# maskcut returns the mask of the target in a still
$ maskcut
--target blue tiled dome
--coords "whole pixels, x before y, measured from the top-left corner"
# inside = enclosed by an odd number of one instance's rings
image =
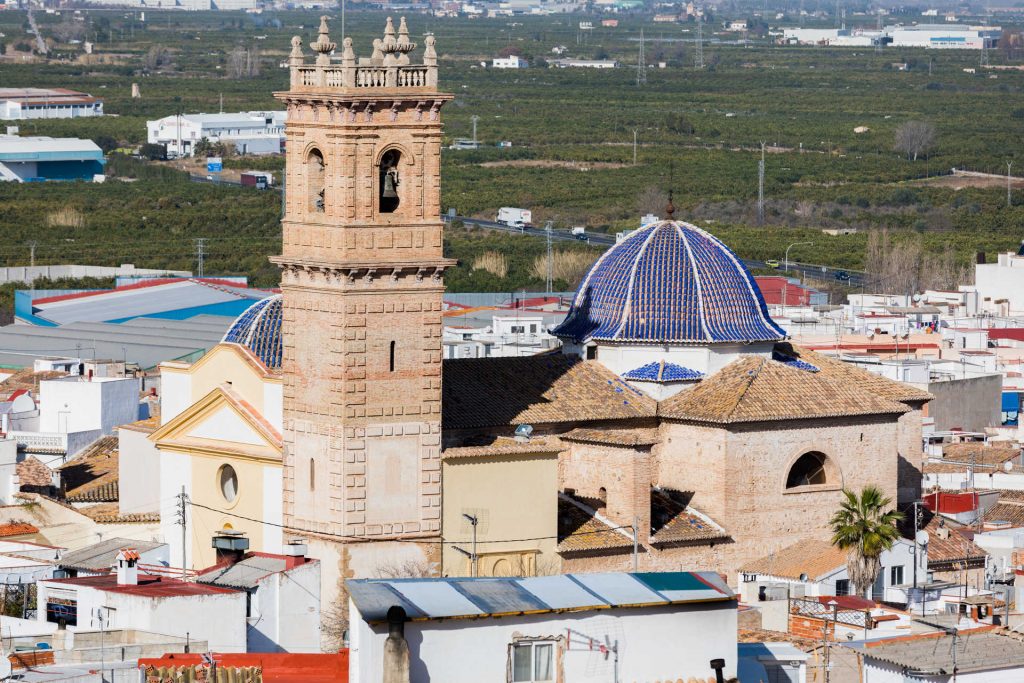
[[[731,250],[716,237],[688,223],[669,220],[650,224],[636,231],[604,253],[591,268],[580,285],[566,319],[554,332],[558,336],[580,342],[589,339],[602,341],[696,344],[728,342],[765,342],[785,339],[785,333],[770,317],[759,288],[747,269]]]
[[[222,339],[223,342],[237,343],[247,347],[255,353],[270,369],[279,370],[281,366],[282,354],[282,299],[280,293],[258,301],[243,312],[232,324]]]

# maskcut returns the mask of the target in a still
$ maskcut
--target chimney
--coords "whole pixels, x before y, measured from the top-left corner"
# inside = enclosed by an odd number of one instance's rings
[[[117,567],[117,585],[138,585],[138,570],[137,565],[140,555],[134,548],[122,548],[116,557]]]
[[[283,553],[287,557],[285,566],[286,570],[305,564],[308,549],[304,539],[293,539],[285,545]]]
[[[406,612],[399,606],[393,606],[388,609],[387,616],[389,633],[384,645],[383,656],[383,676],[382,683],[410,683],[410,664],[409,647],[404,635],[404,624],[406,620]]]
[[[233,563],[240,561],[244,556],[249,547],[249,540],[245,537],[244,532],[233,530],[222,530],[212,537],[212,546],[216,551],[216,560],[218,563],[226,561]]]

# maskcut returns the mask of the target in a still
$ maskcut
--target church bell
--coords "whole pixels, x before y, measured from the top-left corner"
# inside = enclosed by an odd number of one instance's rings
[[[393,173],[389,172],[384,175],[384,188],[382,193],[382,197],[387,198],[397,198],[396,186],[397,182]]]

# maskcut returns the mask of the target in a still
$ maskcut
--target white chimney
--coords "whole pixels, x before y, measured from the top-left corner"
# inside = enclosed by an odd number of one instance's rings
[[[139,554],[134,548],[123,548],[118,554],[116,558],[117,564],[117,581],[118,585],[138,585],[138,570],[137,565],[139,558]]]

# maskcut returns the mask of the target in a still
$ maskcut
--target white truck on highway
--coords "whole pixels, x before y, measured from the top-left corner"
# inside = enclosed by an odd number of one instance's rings
[[[571,235],[576,239],[582,241],[587,241],[588,239],[585,226],[575,226],[571,228]]]
[[[495,222],[512,227],[517,227],[521,228],[530,226],[532,221],[532,212],[526,209],[511,207],[501,207],[498,212]]]

